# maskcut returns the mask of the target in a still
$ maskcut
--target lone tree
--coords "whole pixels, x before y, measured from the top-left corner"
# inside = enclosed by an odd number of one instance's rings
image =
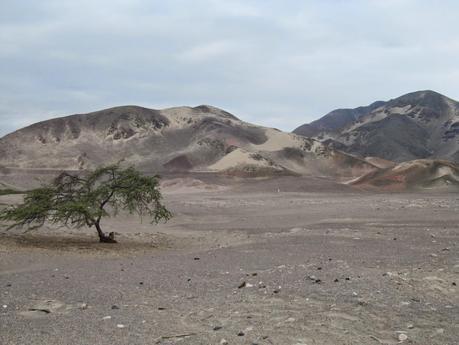
[[[161,202],[162,196],[159,190],[159,176],[147,176],[143,175],[133,167],[123,169],[117,164],[96,169],[81,176],[63,172],[50,184],[27,192],[23,203],[16,206],[8,207],[0,212],[0,220],[14,222],[9,228],[27,226],[32,229],[42,226],[45,222],[79,228],[84,226],[96,228],[100,242],[116,243],[113,232],[108,235],[103,232],[100,224],[103,217],[117,215],[120,210],[125,210],[132,214],[136,214],[141,217],[148,216],[152,223],[170,219],[172,215]]]

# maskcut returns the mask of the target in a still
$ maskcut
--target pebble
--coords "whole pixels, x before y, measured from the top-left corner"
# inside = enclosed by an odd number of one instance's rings
[[[398,340],[400,341],[404,341],[408,339],[408,336],[406,334],[402,333],[398,335]]]

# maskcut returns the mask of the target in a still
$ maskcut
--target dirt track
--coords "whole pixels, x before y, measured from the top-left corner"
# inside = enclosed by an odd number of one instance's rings
[[[459,195],[451,193],[374,194],[355,192],[343,187],[339,192],[330,193],[333,186],[320,186],[319,180],[294,184],[285,179],[247,185],[240,184],[229,187],[188,182],[167,187],[165,201],[176,215],[171,222],[155,227],[138,223],[135,218],[121,217],[106,221],[106,230],[119,232],[120,245],[104,245],[96,243],[92,232],[68,230],[63,238],[61,230],[46,228],[36,233],[18,236],[11,233],[0,238],[0,344],[224,344],[223,338],[230,344],[395,344],[402,340],[407,344],[434,345],[458,344],[459,340],[459,284],[458,225]],[[11,202],[11,197],[4,196],[0,202]],[[322,189],[328,192],[306,192]]]

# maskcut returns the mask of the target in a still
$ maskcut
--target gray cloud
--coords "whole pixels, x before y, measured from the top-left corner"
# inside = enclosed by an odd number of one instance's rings
[[[337,107],[354,107],[420,89],[433,89],[459,99],[459,64],[459,28],[456,17],[459,12],[459,3],[454,0],[438,2],[423,0],[331,0],[317,1],[231,0],[170,0],[166,1],[126,0],[73,1],[45,0],[40,1],[2,0],[0,7],[0,135],[25,125],[55,116],[90,111],[121,104],[136,104],[156,108],[180,105],[210,104],[224,108],[245,120],[288,130],[312,120]]]

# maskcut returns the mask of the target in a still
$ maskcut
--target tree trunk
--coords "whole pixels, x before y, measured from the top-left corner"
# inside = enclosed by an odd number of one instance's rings
[[[110,232],[108,236],[102,231],[99,221],[98,221],[94,223],[95,226],[101,243],[117,243],[117,242],[114,238],[114,232]]]

